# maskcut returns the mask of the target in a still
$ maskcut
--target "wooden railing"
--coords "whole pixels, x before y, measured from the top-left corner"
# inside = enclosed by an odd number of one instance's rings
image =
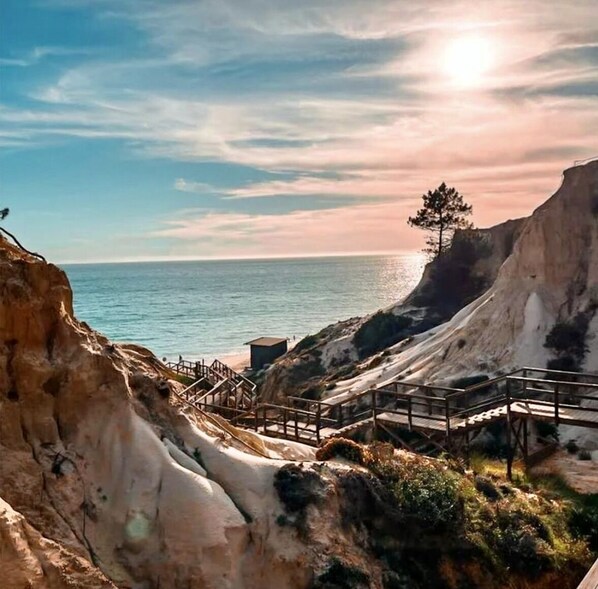
[[[285,405],[257,404],[256,385],[216,359],[210,366],[181,360],[169,366],[179,373],[196,377],[197,381],[183,391],[180,395],[199,409],[221,414],[233,423],[266,434],[314,444],[320,444],[323,429],[341,431],[351,425],[371,423],[377,429],[379,415],[400,417],[396,422],[410,430],[443,430],[448,447],[457,430],[480,428],[480,416],[495,409],[501,410],[491,415],[510,418],[511,404],[517,401],[548,405],[554,409],[552,416],[555,423],[559,424],[562,410],[583,406],[584,410],[598,412],[598,375],[525,367],[464,388],[459,388],[396,380],[386,383],[380,388],[374,388],[342,398],[323,401],[288,396]]]

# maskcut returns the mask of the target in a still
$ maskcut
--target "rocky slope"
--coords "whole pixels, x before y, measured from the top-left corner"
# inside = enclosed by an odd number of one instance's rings
[[[506,486],[490,499],[476,487],[475,476],[456,473],[443,463],[419,459],[387,448],[356,451],[350,446],[339,462],[333,449],[316,457],[312,448],[263,438],[234,428],[215,416],[197,413],[181,403],[175,393],[180,386],[150,352],[134,345],[116,345],[74,318],[70,286],[63,272],[0,241],[0,586],[4,589],[38,588],[231,589],[370,589],[476,586],[484,589],[544,587],[573,588],[591,562],[587,542],[569,536],[566,508],[529,491]],[[524,542],[516,551],[494,531],[503,529]],[[537,568],[532,571],[521,565],[521,555],[532,547]],[[554,543],[554,534],[566,534],[567,543]]]
[[[2,588],[39,587],[177,587],[304,587],[320,556],[273,522],[281,510],[272,481],[282,456],[312,458],[313,450],[261,440],[249,433],[236,434],[214,420],[183,414],[171,392],[179,384],[166,380],[162,365],[148,352],[134,346],[116,346],[73,317],[71,289],[61,270],[25,255],[2,240],[0,244],[0,502],[0,560],[9,562],[2,570]]]
[[[427,264],[419,284],[405,300],[370,316],[350,319],[327,327],[318,333],[305,339],[266,372],[260,390],[264,400],[280,399],[286,395],[318,397],[325,388],[368,365],[372,356],[396,343],[437,326],[453,317],[456,312],[485,292],[491,287],[503,262],[508,258],[526,220],[517,218],[487,229],[457,230],[449,248],[442,257]]]
[[[459,377],[480,373],[489,374],[523,365],[546,366],[552,355],[544,345],[547,335],[556,323],[566,323],[581,318],[586,326],[585,345],[588,349],[579,365],[589,371],[598,371],[598,256],[598,160],[565,171],[560,189],[527,219],[507,223],[489,230],[485,242],[492,245],[476,249],[483,254],[472,257],[470,276],[478,276],[478,293],[470,292],[471,300],[455,313],[459,298],[450,307],[448,314],[454,313],[448,321],[415,335],[409,328],[399,335],[399,343],[388,347],[384,354],[350,369],[346,377],[326,360],[332,354],[327,350],[346,346],[353,362],[358,357],[351,347],[355,331],[335,341],[325,340],[319,348],[316,342],[310,353],[321,360],[322,368],[311,384],[312,389],[319,382],[334,379],[335,385],[326,395],[362,390],[398,376],[447,382]],[[391,309],[394,314],[413,314],[415,305],[423,305],[425,310],[418,306],[415,311],[424,317],[447,317],[441,302],[447,286],[442,277],[451,275],[429,265],[418,288],[401,304]],[[305,361],[304,356],[290,355],[268,373],[264,387],[266,397],[285,385],[286,372]],[[456,235],[454,247],[464,236]]]

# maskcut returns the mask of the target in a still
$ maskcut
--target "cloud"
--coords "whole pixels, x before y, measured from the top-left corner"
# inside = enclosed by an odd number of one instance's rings
[[[164,2],[127,0],[52,0],[49,4],[91,9],[105,23],[125,23],[142,35],[144,51],[119,57],[79,54],[75,64],[69,59],[50,82],[44,77],[33,91],[29,83],[26,104],[5,103],[0,107],[1,143],[23,146],[74,138],[123,140],[137,156],[181,162],[222,162],[260,171],[257,181],[226,179],[226,188],[211,186],[187,169],[171,182],[178,193],[219,195],[229,211],[182,219],[158,234],[176,242],[211,239],[212,247],[230,251],[235,248],[265,249],[251,235],[272,236],[284,251],[304,243],[312,251],[338,251],[342,247],[383,250],[401,247],[391,227],[401,227],[423,191],[444,181],[457,186],[473,203],[478,224],[490,223],[529,212],[551,192],[563,167],[594,152],[588,138],[598,134],[598,59],[594,2],[578,0],[552,10],[539,0],[492,2],[428,0],[425,4],[393,0],[307,0],[217,0]],[[472,88],[457,88],[446,72],[446,46],[471,33],[485,37],[494,50],[490,66]],[[273,199],[300,197],[302,210],[278,216],[265,214]],[[344,205],[318,212],[315,199],[333,197]],[[46,49],[13,59],[42,59],[51,54]],[[411,246],[418,241],[402,228],[398,236]],[[262,214],[239,213],[250,201]]]
[[[201,215],[192,216],[186,215],[179,219],[169,221],[165,228],[152,233],[149,237],[175,239],[177,250],[181,255],[203,255],[218,256],[237,251],[248,257],[278,255],[339,253],[384,252],[403,250],[408,251],[419,248],[422,242],[421,235],[404,225],[405,206],[393,204],[367,204],[358,206],[310,211],[296,211],[281,215],[209,212]]]
[[[0,58],[0,66],[11,67],[29,67],[37,64],[49,57],[63,57],[72,56],[91,55],[90,49],[84,48],[58,47],[46,46],[38,46],[18,57],[4,57]]]
[[[203,194],[208,193],[213,193],[218,192],[215,187],[207,183],[191,181],[188,181],[182,178],[175,179],[174,186],[175,190],[182,192]]]

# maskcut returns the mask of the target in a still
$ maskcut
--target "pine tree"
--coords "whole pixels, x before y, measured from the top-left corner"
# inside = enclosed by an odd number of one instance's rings
[[[0,209],[0,220],[4,220],[8,215],[10,211],[9,210],[8,208],[3,208],[5,209]]]
[[[444,250],[449,244],[455,229],[471,227],[471,223],[464,218],[472,213],[472,206],[464,202],[462,195],[454,188],[448,188],[444,182],[438,188],[423,195],[423,206],[414,217],[409,217],[408,225],[422,229],[432,234],[425,240],[428,247],[423,250],[437,258]]]

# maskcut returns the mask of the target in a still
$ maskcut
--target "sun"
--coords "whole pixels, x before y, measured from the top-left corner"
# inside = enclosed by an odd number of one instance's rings
[[[470,87],[481,86],[485,76],[493,64],[495,52],[492,42],[488,38],[476,35],[470,35],[454,39],[446,48],[444,54],[444,72],[452,81],[454,85],[461,87]]]

